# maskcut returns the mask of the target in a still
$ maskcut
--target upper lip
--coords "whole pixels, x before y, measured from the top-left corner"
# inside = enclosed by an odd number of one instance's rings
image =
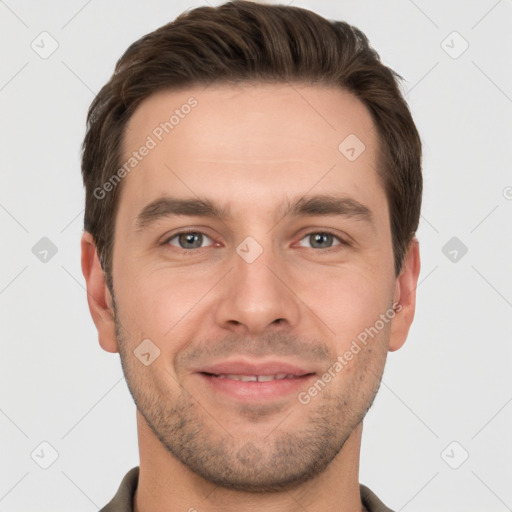
[[[269,360],[262,362],[255,362],[244,360],[231,360],[204,366],[194,370],[199,373],[205,373],[217,375],[231,374],[232,375],[246,375],[269,376],[280,374],[294,375],[298,377],[314,373],[314,371],[286,362],[275,360]]]

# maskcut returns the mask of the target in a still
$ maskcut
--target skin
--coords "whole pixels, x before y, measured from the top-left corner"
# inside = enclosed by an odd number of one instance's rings
[[[400,276],[395,276],[387,200],[377,171],[379,147],[374,124],[365,106],[348,92],[318,85],[248,84],[241,86],[222,85],[156,93],[140,104],[128,123],[123,148],[126,157],[142,145],[155,128],[193,95],[199,103],[123,180],[115,228],[113,259],[114,300],[108,290],[91,234],[82,234],[82,268],[87,284],[89,306],[103,350],[120,353],[127,382],[136,403],[140,459],[140,477],[134,505],[137,512],[190,510],[207,511],[297,510],[297,501],[307,511],[362,511],[358,479],[362,421],[378,390],[388,351],[398,350],[405,342],[413,316],[420,263],[418,241],[411,242]],[[274,358],[304,367],[317,375],[292,392],[269,400],[235,398],[218,392],[206,383],[196,368],[233,357],[264,364]],[[232,216],[225,219],[186,215],[161,217],[144,229],[137,229],[136,217],[147,204],[165,195],[180,198],[206,198],[229,207]],[[371,223],[359,216],[333,215],[282,216],[285,202],[318,194],[343,195],[368,207]],[[348,349],[355,338],[394,305],[400,303],[395,315],[307,405],[297,399],[298,391],[304,392]],[[350,133],[365,143],[365,152],[351,162],[337,148]],[[146,367],[132,352],[147,338],[159,348],[160,356]],[[251,264],[246,262],[235,249],[250,235],[263,251]],[[185,229],[205,234],[193,245],[174,235]],[[314,235],[327,231],[336,236],[318,240]]]

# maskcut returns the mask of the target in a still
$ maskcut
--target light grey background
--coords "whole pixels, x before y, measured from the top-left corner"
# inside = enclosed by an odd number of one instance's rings
[[[512,1],[318,1],[294,0],[291,4],[309,8],[327,17],[345,20],[364,30],[384,61],[405,77],[404,89],[424,143],[424,208],[418,235],[423,253],[416,318],[406,346],[390,355],[379,395],[365,422],[359,480],[371,487],[387,505],[398,511],[503,511],[512,509],[512,388],[510,384],[512,313],[512,174],[511,170],[512,56]],[[138,462],[134,404],[124,381],[118,356],[101,351],[87,306],[79,252],[84,197],[80,175],[79,156],[88,105],[112,72],[115,62],[133,40],[169,21],[185,9],[205,3],[198,1],[33,1],[0,0],[1,73],[0,78],[1,151],[0,216],[2,234],[0,292],[1,335],[0,380],[0,510],[4,512],[49,511],[96,511],[111,499],[125,473]],[[31,250],[45,236],[58,248],[44,263]],[[455,236],[469,249],[464,256],[458,246],[442,247]],[[35,51],[50,51],[53,38],[59,46],[46,60]],[[59,456],[47,470],[39,466],[52,462],[52,449],[41,442],[48,442]]]

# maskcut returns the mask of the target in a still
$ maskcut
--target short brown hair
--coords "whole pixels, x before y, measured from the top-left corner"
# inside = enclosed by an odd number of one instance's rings
[[[122,183],[99,199],[97,191],[119,170],[124,132],[127,123],[137,106],[152,94],[163,89],[178,89],[210,83],[256,83],[260,82],[317,84],[335,86],[352,93],[367,107],[377,128],[381,149],[379,172],[388,199],[396,276],[400,271],[406,251],[418,227],[422,197],[421,141],[408,107],[399,89],[399,75],[384,64],[363,33],[345,22],[328,20],[307,9],[281,5],[266,5],[244,0],[235,0],[216,7],[200,7],[183,13],[173,21],[142,37],[131,45],[117,63],[113,75],[91,103],[87,119],[87,130],[82,148],[82,172],[86,193],[84,227],[94,238],[107,283],[112,292],[112,255],[115,220]]]

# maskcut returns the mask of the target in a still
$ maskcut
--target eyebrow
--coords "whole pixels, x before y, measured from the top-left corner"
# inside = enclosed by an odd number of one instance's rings
[[[147,228],[158,220],[174,216],[195,216],[225,220],[232,219],[228,206],[217,204],[205,198],[187,199],[180,199],[166,196],[155,200],[145,206],[135,218],[135,223],[137,230],[142,230]],[[369,208],[358,201],[348,197],[341,197],[327,194],[299,198],[293,202],[288,200],[278,213],[281,218],[288,217],[313,216],[341,216],[349,218],[355,218],[373,225],[373,215]]]
[[[369,208],[358,201],[348,197],[341,197],[329,195],[315,195],[317,196],[303,197],[293,203],[288,205],[284,211],[282,216],[305,216],[309,215],[313,216],[332,215],[336,215],[350,217],[354,217],[371,223],[373,220],[372,214]]]
[[[207,199],[180,199],[169,197],[164,197],[156,200],[145,206],[136,217],[135,222],[137,229],[141,230],[146,228],[160,219],[175,216],[196,216],[213,218],[228,219],[230,216],[228,208],[217,205]]]

